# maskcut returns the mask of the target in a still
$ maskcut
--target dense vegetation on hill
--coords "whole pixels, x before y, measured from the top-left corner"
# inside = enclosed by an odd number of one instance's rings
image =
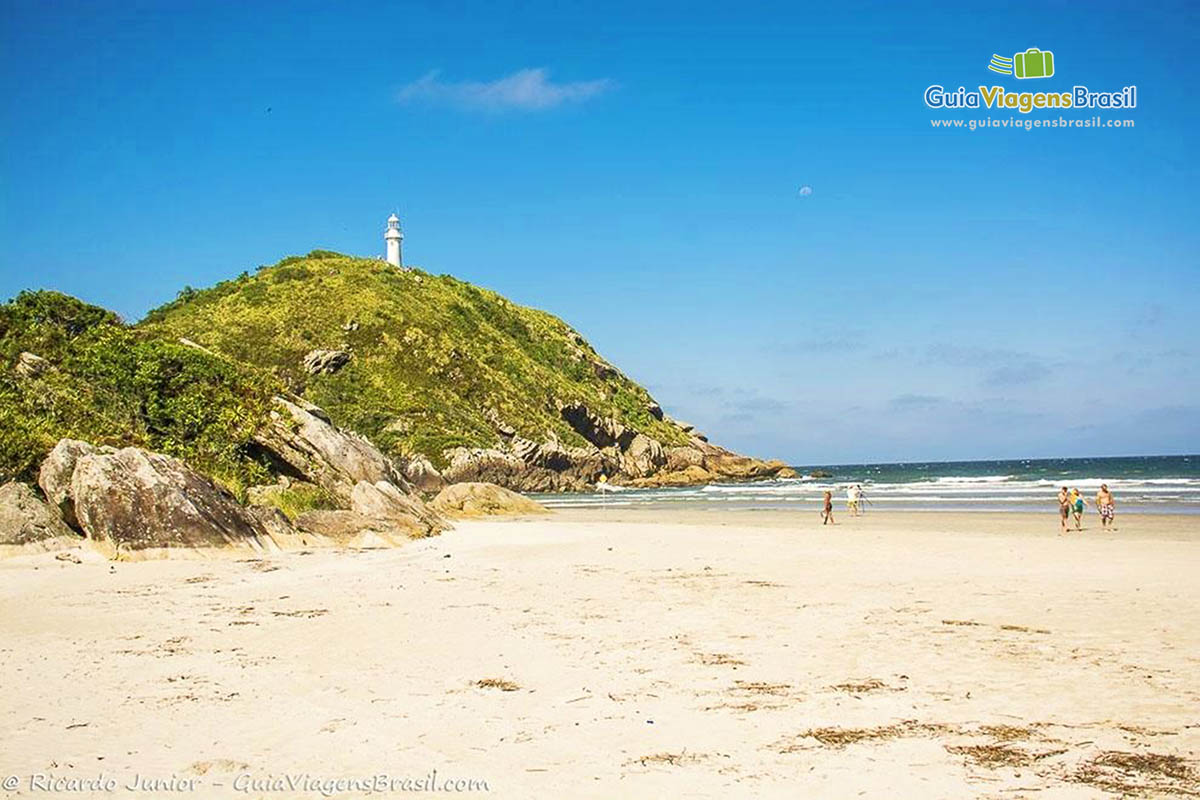
[[[179,457],[234,489],[263,480],[267,471],[251,456],[250,438],[266,417],[270,398],[280,388],[274,380],[229,360],[126,326],[110,312],[54,291],[23,292],[0,307],[0,481],[32,478],[43,456],[63,437],[83,439],[99,445],[136,445]]]
[[[687,437],[678,427],[662,420],[649,394],[606,362],[569,325],[548,313],[514,304],[498,294],[446,276],[435,276],[417,270],[401,271],[381,261],[316,251],[304,257],[293,257],[205,290],[184,290],[176,300],[151,312],[138,326],[139,334],[163,342],[187,338],[219,355],[255,367],[327,411],[338,425],[360,432],[391,455],[424,454],[440,467],[446,447],[489,447],[498,441],[497,429],[510,427],[523,437],[539,441],[554,437],[568,446],[585,444],[559,412],[564,404],[581,402],[600,416],[611,417],[668,445],[686,443]],[[315,348],[349,352],[350,362],[331,374],[309,374],[302,361]]]

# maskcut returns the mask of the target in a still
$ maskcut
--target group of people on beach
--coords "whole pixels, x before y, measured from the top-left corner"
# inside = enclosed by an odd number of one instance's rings
[[[1065,534],[1068,530],[1068,520],[1073,517],[1076,531],[1082,530],[1082,521],[1084,512],[1088,502],[1077,488],[1070,488],[1062,486],[1057,494],[1059,509],[1061,532]],[[1102,484],[1095,498],[1095,504],[1100,517],[1102,530],[1111,530],[1115,516],[1115,499],[1106,484]]]
[[[847,489],[847,510],[851,516],[859,516],[865,513],[867,504],[871,503],[863,489],[861,484],[852,484]],[[833,518],[833,506],[832,491],[827,490],[824,494],[824,504],[822,514],[823,524],[836,524]]]
[[[1088,502],[1077,488],[1063,486],[1058,493],[1061,529],[1063,533],[1068,532],[1068,521],[1073,517],[1076,531],[1081,531],[1084,512]],[[1102,530],[1112,530],[1115,517],[1115,501],[1112,493],[1106,484],[1102,484],[1095,498],[1095,504],[1100,517]],[[865,513],[865,505],[871,502],[867,498],[861,484],[852,484],[847,489],[847,509],[851,516],[858,516]],[[833,490],[825,490],[823,496],[822,525],[836,524],[833,517]]]

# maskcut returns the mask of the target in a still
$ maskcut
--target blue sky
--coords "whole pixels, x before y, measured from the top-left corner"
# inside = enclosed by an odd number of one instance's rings
[[[1197,148],[1200,7],[1185,3],[797,4],[619,4],[42,3],[0,2],[0,81],[4,143],[0,165],[0,298],[30,287],[58,288],[136,319],[186,285],[202,286],[313,247],[378,255],[386,214],[398,207],[404,220],[406,261],[478,283],[562,316],[676,414],[736,448],[797,463],[1200,452]],[[1138,108],[1101,115],[1135,120],[1135,129],[934,130],[933,118],[1019,117],[1012,111],[935,112],[921,98],[934,82],[951,88],[998,84],[1014,91],[1138,88]],[[1022,81],[987,72],[988,59],[1030,47],[1054,51],[1056,77]]]

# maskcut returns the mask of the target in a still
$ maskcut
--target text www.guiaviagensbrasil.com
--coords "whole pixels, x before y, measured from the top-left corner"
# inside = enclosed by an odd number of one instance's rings
[[[983,130],[1031,130],[1037,128],[1052,128],[1068,130],[1077,129],[1112,128],[1133,128],[1135,124],[1133,119],[1103,119],[1099,115],[1087,118],[1077,119],[1069,119],[1062,117],[1051,119],[1006,118],[958,119],[930,119],[931,126],[935,128],[944,128],[961,129],[972,131]]]

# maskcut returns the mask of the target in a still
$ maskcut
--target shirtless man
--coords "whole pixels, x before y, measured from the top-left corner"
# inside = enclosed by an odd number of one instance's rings
[[[1058,498],[1060,518],[1061,531],[1060,535],[1066,533],[1068,529],[1068,521],[1071,511],[1071,506],[1068,487],[1064,486],[1058,491]]]
[[[1106,484],[1102,484],[1095,499],[1096,504],[1101,520],[1102,530],[1111,530],[1114,521],[1115,509],[1115,502],[1112,494]]]
[[[822,517],[823,521],[822,524],[836,524],[833,519],[833,509],[832,492],[828,490],[824,492]]]

